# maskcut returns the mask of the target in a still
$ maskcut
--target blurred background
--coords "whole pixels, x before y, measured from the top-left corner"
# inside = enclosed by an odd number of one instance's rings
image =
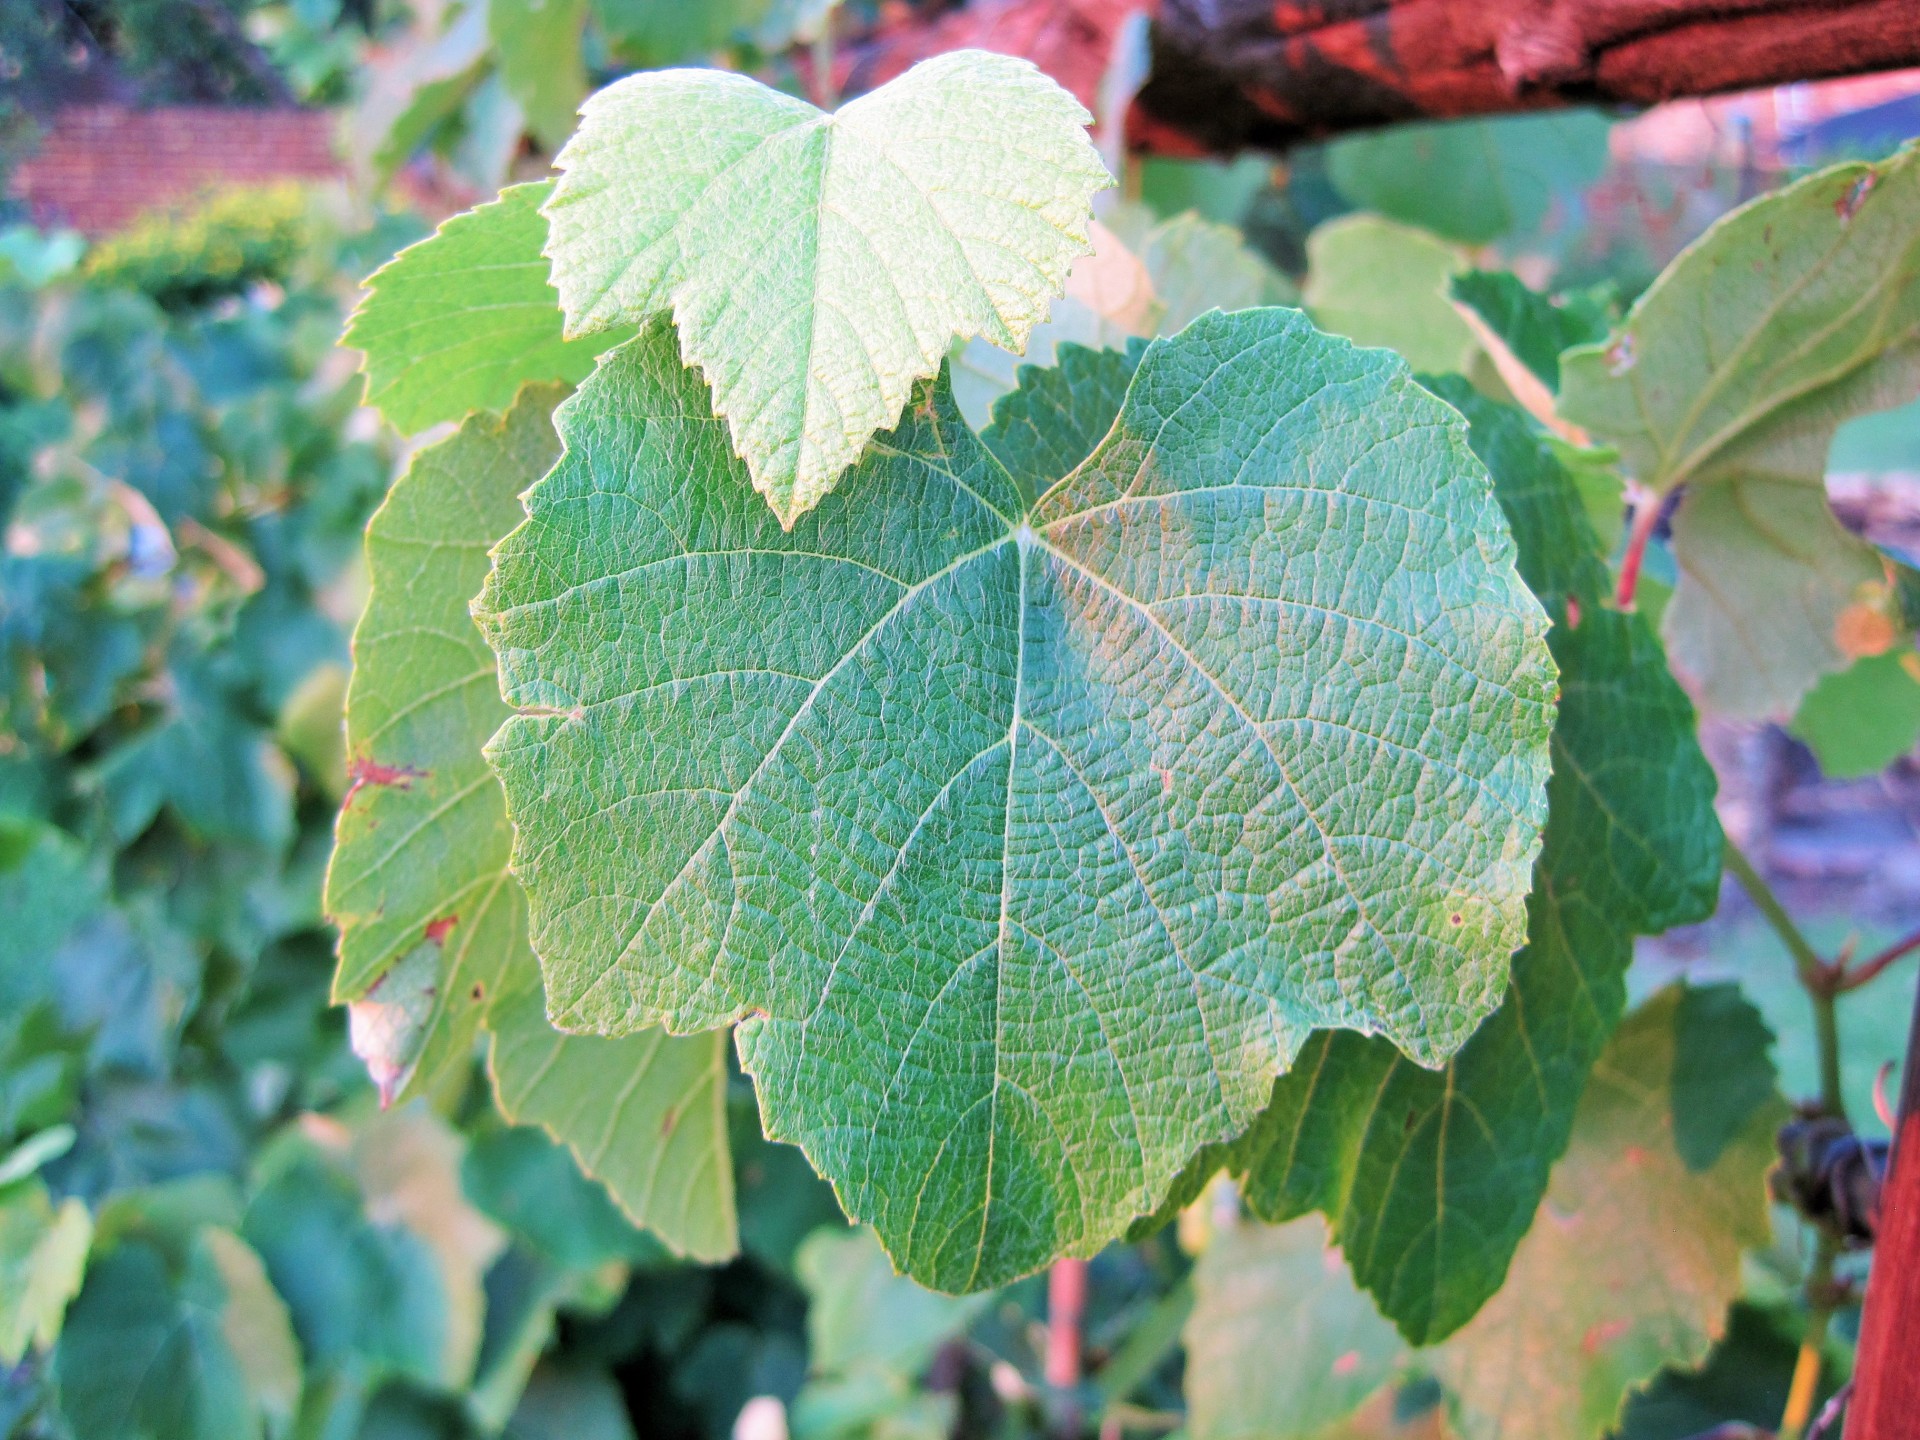
[[[934,50],[977,42],[1029,54],[1087,102],[1131,200],[1163,220],[1189,212],[1239,231],[1287,297],[1304,291],[1320,322],[1433,367],[1472,369],[1474,338],[1442,296],[1448,275],[1478,265],[1618,313],[1681,248],[1737,203],[1836,157],[1884,155],[1920,132],[1920,71],[1778,86],[1642,109],[1582,109],[1381,129],[1226,161],[1179,155],[1176,96],[1129,154],[1119,133],[1152,64],[1138,24],[1118,5],[708,0],[6,0],[0,7],[0,1113],[0,1150],[51,1134],[33,1167],[0,1176],[0,1262],[13,1181],[37,1169],[45,1204],[81,1204],[92,1217],[91,1260],[55,1345],[22,1342],[0,1372],[0,1434],[41,1437],[515,1437],[549,1440],[1013,1437],[1068,1429],[1155,1436],[1186,1427],[1181,1339],[1206,1212],[1092,1262],[1081,1379],[1068,1395],[1046,1382],[1045,1278],[959,1301],[918,1291],[840,1211],[798,1151],[762,1140],[750,1084],[735,1074],[729,1108],[743,1254],[718,1268],[675,1261],[539,1130],[506,1126],[478,1080],[383,1114],[328,995],[335,939],[319,903],[334,818],[348,783],[340,722],[351,631],[366,594],[361,531],[413,447],[361,406],[357,356],[335,345],[363,276],[447,215],[545,171],[588,90],[639,67],[723,64],[816,99],[869,89]],[[1786,726],[1706,722],[1726,822],[1824,944],[1878,947],[1920,908],[1920,679],[1877,700],[1912,715],[1903,735],[1856,738],[1817,712]],[[1620,1434],[1650,1440],[1779,1415],[1799,1336],[1791,1258],[1760,1258],[1727,1337],[1701,1372],[1660,1377],[1628,1406]],[[1787,957],[1732,890],[1713,923],[1645,944],[1634,984],[1738,974],[1772,1026],[1785,1090],[1814,1089],[1808,1011]],[[1829,490],[1844,521],[1892,552],[1920,556],[1920,406],[1846,425],[1830,454]],[[1912,973],[1842,1002],[1853,1114],[1871,1116],[1874,1071],[1901,1050]],[[1437,1395],[1408,1386],[1365,1434],[1438,1435]],[[1054,317],[1059,335],[1080,338],[1099,299],[1083,285]],[[1366,265],[1350,265],[1357,212],[1393,222]],[[988,386],[1014,362],[972,348],[958,359]],[[1673,572],[1657,543],[1647,565],[1651,604]]]

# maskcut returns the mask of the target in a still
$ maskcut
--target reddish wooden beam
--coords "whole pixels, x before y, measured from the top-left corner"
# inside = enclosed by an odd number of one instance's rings
[[[1887,1177],[1881,1191],[1876,1239],[1856,1359],[1854,1387],[1845,1430],[1846,1440],[1911,1440],[1920,1430],[1920,997],[1917,993],[1906,1057],[1896,1131]]]
[[[1138,149],[1175,154],[1230,153],[1244,149],[1282,150],[1298,141],[1417,118],[1450,118],[1592,103],[1651,104],[1669,99],[1920,65],[1920,0],[978,0],[934,17],[900,20],[851,49],[848,82],[856,91],[883,82],[925,55],[969,45],[1030,57],[1092,107],[1123,19],[1134,10],[1151,14],[1152,74],[1129,116],[1129,138]]]

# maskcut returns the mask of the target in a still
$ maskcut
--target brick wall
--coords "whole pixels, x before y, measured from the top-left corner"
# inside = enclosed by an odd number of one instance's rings
[[[187,202],[210,187],[334,176],[342,171],[334,150],[335,115],[323,110],[172,107],[141,110],[116,106],[87,106],[62,109],[32,155],[15,169],[10,188],[41,227],[68,226],[93,236],[116,231],[147,209]]]

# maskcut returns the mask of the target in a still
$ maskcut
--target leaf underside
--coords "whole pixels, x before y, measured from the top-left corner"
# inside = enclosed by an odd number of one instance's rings
[[[1444,1061],[1498,1001],[1517,942],[1540,815],[1553,678],[1539,609],[1513,573],[1506,529],[1455,417],[1414,384],[1399,360],[1320,335],[1295,311],[1211,315],[1145,351],[1117,416],[1084,463],[1031,502],[933,383],[820,510],[785,532],[749,492],[704,389],[660,324],[614,354],[558,414],[566,457],[533,491],[476,608],[518,715],[494,739],[553,1014],[565,1025],[616,1033],[655,1024],[686,1032],[735,1022],[770,1137],[797,1142],[908,1274],[939,1289],[985,1288],[1067,1252],[1090,1253],[1155,1204],[1196,1145],[1243,1131],[1311,1027],[1376,1030],[1428,1065]]]
[[[1083,128],[1090,118],[1073,98],[1025,61],[974,50],[940,55],[830,115],[743,76],[704,69],[639,73],[606,88],[586,102],[579,131],[555,162],[563,174],[547,207],[553,275],[572,335],[672,312],[685,362],[701,369],[753,481],[786,526],[820,501],[878,431],[896,424],[915,381],[933,375],[954,339],[977,335],[1017,352],[1063,287],[1072,259],[1089,251],[1090,196],[1111,183]]]
[[[1910,148],[1881,163],[1833,166],[1726,215],[1676,260],[1637,302],[1614,338],[1564,355],[1561,414],[1619,450],[1630,473],[1660,495],[1687,488],[1673,521],[1673,547],[1681,578],[1662,621],[1675,664],[1697,678],[1707,705],[1732,716],[1786,718],[1821,675],[1842,668],[1852,656],[1842,623],[1851,606],[1881,601],[1883,567],[1871,547],[1841,526],[1827,503],[1823,478],[1834,431],[1852,415],[1899,405],[1920,392],[1920,149]]]

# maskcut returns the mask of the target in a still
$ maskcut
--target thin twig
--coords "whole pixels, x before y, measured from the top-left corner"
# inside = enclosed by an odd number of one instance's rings
[[[1657,526],[1664,507],[1662,497],[1651,491],[1642,490],[1637,498],[1616,591],[1616,607],[1623,611],[1635,609],[1635,595],[1646,549]]]
[[[1778,1430],[1778,1440],[1803,1440],[1816,1401],[1827,1331],[1835,1308],[1834,1266],[1841,1248],[1838,1239],[1829,1229],[1820,1229],[1816,1252],[1806,1283],[1809,1312],[1792,1379],[1789,1395]]]
[[[1053,1262],[1048,1275],[1048,1314],[1044,1376],[1060,1406],[1057,1415],[1057,1431],[1063,1436],[1077,1436],[1080,1426],[1079,1408],[1074,1393],[1082,1378],[1082,1327],[1087,1291],[1087,1261],[1065,1256]]]
[[[1920,930],[1888,947],[1856,966],[1843,967],[1837,981],[1837,989],[1843,993],[1867,984],[1894,963],[1908,955],[1920,951]]]
[[[1826,1113],[1843,1120],[1846,1114],[1841,1082],[1838,1029],[1834,998],[1838,988],[1838,972],[1815,951],[1810,941],[1784,908],[1774,891],[1730,837],[1725,843],[1724,862],[1792,956],[1800,982],[1807,991],[1813,1007],[1821,1077],[1821,1106]]]
[[[1822,1409],[1807,1431],[1805,1440],[1826,1440],[1840,1433],[1836,1428],[1844,1413],[1853,1390],[1853,1380],[1849,1379],[1840,1386]]]

